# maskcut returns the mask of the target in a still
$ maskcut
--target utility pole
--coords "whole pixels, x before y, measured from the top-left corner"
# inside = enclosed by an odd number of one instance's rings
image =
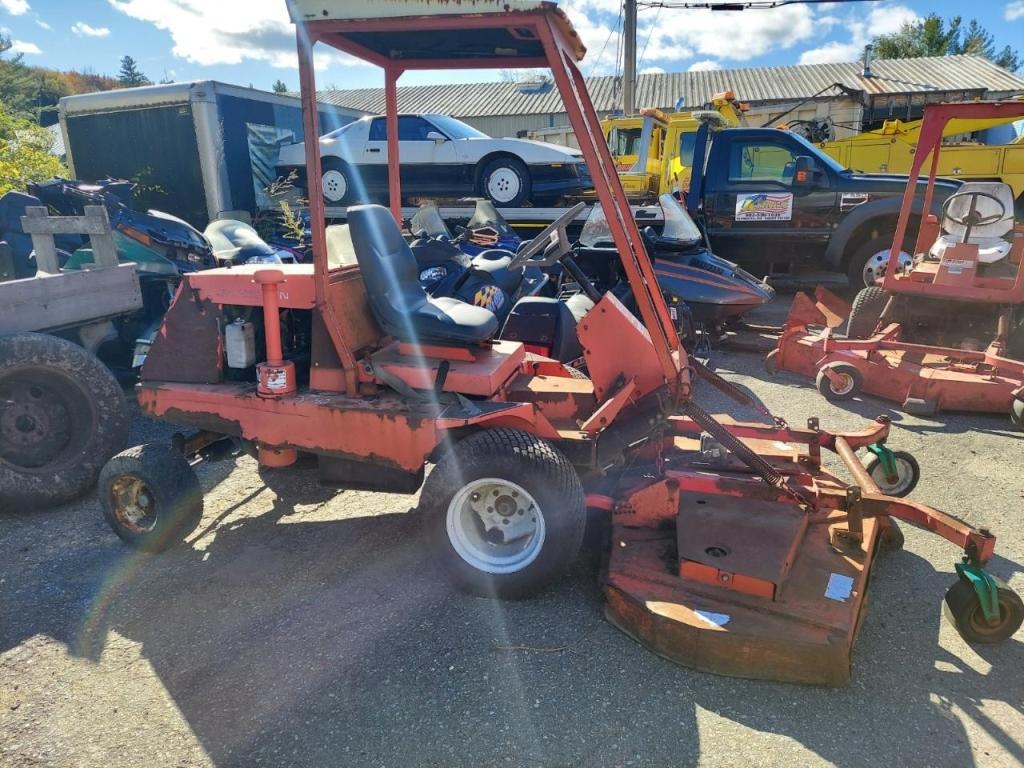
[[[624,40],[623,102],[623,110],[626,115],[632,115],[636,113],[635,104],[636,71],[637,58],[636,53],[637,31],[637,0],[624,0],[624,24],[623,28]]]

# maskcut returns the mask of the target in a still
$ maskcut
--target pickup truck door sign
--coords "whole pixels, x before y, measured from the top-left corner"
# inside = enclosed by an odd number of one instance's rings
[[[791,221],[793,216],[793,194],[781,192],[737,194],[734,217],[736,221]]]

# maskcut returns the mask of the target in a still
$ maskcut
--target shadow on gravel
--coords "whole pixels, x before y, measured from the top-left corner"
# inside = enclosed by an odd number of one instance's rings
[[[602,537],[592,529],[588,550],[559,586],[533,600],[504,604],[452,593],[420,544],[418,514],[405,514],[400,499],[392,514],[312,522],[292,514],[294,507],[334,495],[316,486],[311,472],[265,473],[277,497],[272,512],[235,524],[210,526],[206,551],[185,547],[152,557],[129,552],[108,534],[59,560],[9,576],[6,614],[35,618],[13,633],[10,622],[0,631],[6,648],[39,631],[61,640],[77,655],[98,660],[111,631],[135,641],[181,715],[217,766],[426,765],[464,766],[691,765],[702,755],[724,764],[753,764],[744,744],[702,743],[697,720],[713,714],[755,730],[785,737],[838,766],[973,765],[972,751],[958,718],[972,718],[1018,760],[1024,761],[1022,745],[986,718],[994,702],[1019,707],[1024,698],[1024,646],[1016,641],[984,650],[984,662],[966,662],[938,647],[938,603],[950,577],[906,550],[881,558],[876,566],[873,598],[858,646],[852,687],[836,690],[734,680],[690,672],[651,654],[604,622],[598,579]],[[993,569],[1003,577],[1017,565],[1001,560]],[[113,677],[112,684],[139,684]]]

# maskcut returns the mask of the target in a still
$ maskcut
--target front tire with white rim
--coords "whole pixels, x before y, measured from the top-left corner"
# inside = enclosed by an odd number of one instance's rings
[[[519,430],[502,428],[480,431],[456,443],[438,463],[425,481],[420,504],[431,549],[458,585],[466,591],[483,596],[513,599],[525,597],[543,590],[578,556],[587,520],[583,487],[576,470],[560,451],[545,440]]]
[[[889,261],[892,244],[892,239],[875,238],[861,246],[853,255],[848,265],[847,275],[850,291],[855,293],[862,288],[875,286],[878,279],[882,277]],[[898,263],[901,269],[908,267],[913,261],[912,255],[906,251],[901,249]]]
[[[532,184],[529,170],[525,164],[517,158],[509,156],[500,156],[488,162],[483,168],[480,174],[481,193],[487,196],[496,206],[513,208],[521,206],[530,201]]]

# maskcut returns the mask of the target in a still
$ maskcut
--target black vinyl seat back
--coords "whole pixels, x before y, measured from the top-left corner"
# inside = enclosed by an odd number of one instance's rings
[[[419,283],[419,267],[413,253],[388,209],[379,205],[361,205],[348,208],[349,231],[372,311],[384,331],[400,340],[413,342],[470,344],[492,339],[497,330],[498,319],[488,310],[451,298],[431,298]]]

